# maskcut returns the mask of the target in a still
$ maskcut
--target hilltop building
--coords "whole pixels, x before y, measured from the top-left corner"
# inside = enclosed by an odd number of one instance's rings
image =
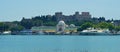
[[[75,21],[88,20],[92,19],[91,18],[91,14],[90,16],[89,12],[82,12],[80,15],[79,12],[75,12],[75,14],[68,16],[63,15],[62,12],[56,12],[55,15],[57,21],[58,21],[62,20],[66,22]]]

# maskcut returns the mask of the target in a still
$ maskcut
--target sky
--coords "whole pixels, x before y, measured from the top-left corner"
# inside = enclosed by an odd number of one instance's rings
[[[54,15],[55,12],[63,12],[64,15],[71,15],[75,13],[77,11],[81,12],[79,13],[84,12],[91,12],[89,13],[93,16],[91,17],[102,17],[102,16],[106,18],[107,19],[120,19],[120,0],[0,0],[0,21],[20,21],[23,17],[28,18],[29,18],[40,15],[46,15],[51,14],[49,15]]]

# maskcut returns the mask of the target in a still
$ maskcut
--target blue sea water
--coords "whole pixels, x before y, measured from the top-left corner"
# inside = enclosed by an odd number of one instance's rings
[[[77,36],[61,35],[62,36],[58,35],[1,35],[0,38],[0,52],[120,52],[120,36]]]

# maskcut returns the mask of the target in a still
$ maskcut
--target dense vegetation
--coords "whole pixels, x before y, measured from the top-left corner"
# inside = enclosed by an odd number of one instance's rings
[[[0,32],[11,30],[12,31],[20,31],[24,29],[24,27],[20,25],[13,22],[0,22]]]
[[[114,30],[115,31],[120,31],[120,26],[115,26],[111,23],[103,22],[101,22],[97,24],[92,23],[88,22],[87,22],[83,24],[76,30],[81,31],[83,30],[91,27],[94,28],[107,29],[111,30],[110,31]]]
[[[26,29],[31,29],[31,27],[36,26],[56,26],[58,22],[57,21],[55,16],[54,15],[52,16],[49,15],[45,16],[36,16],[30,19],[26,19],[23,17],[24,18],[20,21],[8,22],[0,22],[0,32],[7,31],[7,30],[14,31],[20,31]],[[80,26],[78,29],[78,31],[81,31],[89,27],[100,28],[109,28],[107,29],[113,30],[113,29],[118,31],[119,29],[120,31],[120,26],[115,26],[112,24],[111,23],[112,20],[105,20],[105,18],[103,17],[99,17],[101,18],[92,18],[89,20],[76,21],[64,22],[69,25],[71,24],[75,24],[76,26]]]

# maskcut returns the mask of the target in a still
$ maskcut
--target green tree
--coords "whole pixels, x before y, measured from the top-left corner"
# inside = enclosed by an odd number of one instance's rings
[[[120,26],[116,26],[115,29],[116,31],[120,31]]]
[[[20,25],[21,25],[27,29],[31,29],[31,28],[33,25],[33,20],[29,19],[24,19],[24,17],[20,23]]]
[[[9,29],[9,30],[14,31],[20,31],[24,29],[24,27],[20,25],[15,25],[17,26],[11,26]]]
[[[115,28],[113,24],[112,23],[102,22],[100,23],[99,23],[95,26],[98,28],[106,29],[113,30]]]
[[[77,31],[81,31],[88,28],[93,27],[93,24],[89,22],[87,22],[83,24],[77,29]]]
[[[3,22],[0,22],[0,30],[1,32],[6,31],[8,30],[9,26],[9,25]]]
[[[108,23],[104,22],[100,22],[102,23],[97,24],[99,28],[103,28],[102,29],[108,28]]]

